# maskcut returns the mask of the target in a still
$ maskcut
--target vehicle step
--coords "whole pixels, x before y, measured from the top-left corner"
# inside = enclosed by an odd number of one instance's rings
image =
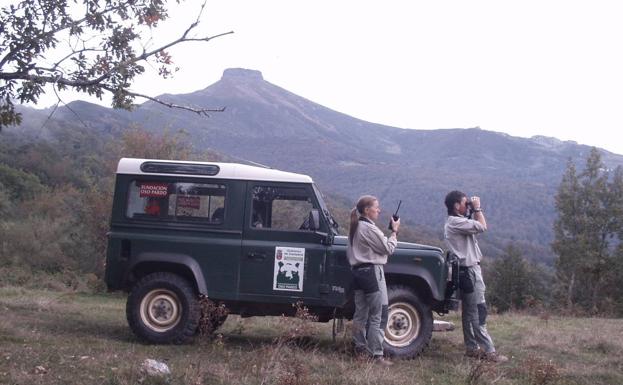
[[[456,328],[455,327],[454,323],[448,321],[434,320],[433,325],[433,331],[436,332],[443,332],[452,331]]]

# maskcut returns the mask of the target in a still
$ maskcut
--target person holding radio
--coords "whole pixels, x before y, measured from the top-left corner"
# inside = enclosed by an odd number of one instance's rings
[[[509,361],[507,357],[497,353],[493,342],[486,328],[487,309],[485,298],[485,287],[480,266],[482,254],[477,241],[476,235],[487,231],[487,225],[483,209],[479,197],[475,196],[468,198],[463,192],[454,190],[448,193],[445,198],[445,203],[448,215],[444,228],[444,237],[448,249],[459,258],[459,292],[462,305],[462,321],[464,341],[466,349],[466,356],[482,359],[494,362],[502,362]]]
[[[355,310],[353,318],[353,340],[355,352],[372,358],[376,362],[383,365],[392,365],[391,361],[383,359],[383,349],[384,331],[387,323],[388,313],[388,296],[383,266],[387,263],[388,258],[394,251],[397,245],[397,235],[400,225],[400,219],[396,216],[390,219],[391,236],[386,237],[381,230],[374,222],[378,219],[380,213],[379,200],[375,197],[367,195],[359,198],[358,202],[351,212],[347,257],[352,269],[354,290]]]

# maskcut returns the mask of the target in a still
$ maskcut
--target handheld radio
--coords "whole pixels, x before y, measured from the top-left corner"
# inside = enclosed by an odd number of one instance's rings
[[[395,212],[392,216],[392,218],[395,222],[396,221],[401,217],[398,216],[398,212],[400,208],[401,204],[402,201],[400,200],[397,208]],[[393,231],[392,224],[391,220],[390,220],[388,228]]]

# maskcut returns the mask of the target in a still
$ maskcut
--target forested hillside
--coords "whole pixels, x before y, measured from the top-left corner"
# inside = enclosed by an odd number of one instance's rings
[[[0,144],[0,254],[1,284],[28,284],[52,277],[51,284],[74,287],[89,285],[94,289],[102,289],[102,276],[115,170],[118,159],[123,156],[148,158],[241,161],[238,157],[202,150],[188,133],[168,131],[157,133],[134,127],[112,129],[106,133],[79,125],[63,127],[50,124],[45,130],[4,131]],[[574,163],[569,161],[563,180],[548,199],[556,199],[561,215],[556,223],[556,247],[562,257],[548,268],[525,259],[538,248],[526,248],[526,243],[509,238],[499,238],[500,252],[495,258],[485,258],[484,268],[490,286],[492,304],[500,310],[556,304],[592,313],[619,314],[623,309],[616,290],[611,290],[623,265],[619,257],[623,248],[618,244],[622,202],[623,172],[618,168],[611,183],[597,150],[593,150],[587,160],[586,170],[576,173]],[[434,229],[403,215],[400,240],[442,246],[440,234]],[[341,226],[340,233],[346,234],[351,202],[349,198],[324,189],[327,202]],[[385,223],[392,210],[386,199],[384,215],[379,221]],[[423,202],[404,201],[419,210]],[[513,202],[506,207],[512,213]],[[541,224],[544,229],[547,224],[544,219]]]
[[[203,90],[185,95],[163,95],[162,98],[174,103],[204,107],[225,107],[225,111],[206,117],[167,108],[151,102],[145,103],[132,112],[114,110],[83,102],[74,102],[67,108],[60,108],[47,120],[50,111],[23,110],[24,124],[12,132],[28,132],[47,139],[56,127],[81,127],[71,130],[80,136],[84,130],[98,138],[119,138],[127,128],[141,127],[150,132],[175,132],[184,130],[197,151],[211,150],[226,154],[236,161],[251,161],[286,170],[310,175],[325,193],[342,197],[341,202],[349,207],[361,194],[368,193],[378,196],[387,216],[399,199],[403,199],[402,218],[418,230],[420,241],[439,241],[445,214],[443,199],[448,190],[457,189],[481,196],[491,229],[481,240],[485,254],[494,257],[502,255],[509,241],[515,243],[528,257],[551,265],[554,257],[551,248],[555,215],[554,195],[570,158],[579,168],[591,148],[576,143],[541,137],[526,139],[476,128],[421,131],[395,128],[367,122],[334,111],[289,92],[264,80],[260,71],[228,69],[221,80]],[[605,164],[612,168],[623,163],[623,156],[601,151]]]
[[[480,238],[493,306],[501,310],[544,305],[555,305],[592,314],[622,314],[623,306],[612,286],[621,267],[616,225],[621,220],[616,208],[607,215],[618,186],[602,192],[608,173],[623,162],[623,157],[570,142],[540,137],[524,139],[476,128],[426,131],[406,130],[369,123],[332,111],[266,82],[258,71],[226,70],[222,80],[204,90],[188,95],[165,96],[176,102],[227,107],[224,112],[201,118],[147,102],[132,112],[114,110],[79,101],[57,111],[22,108],[24,124],[0,132],[0,227],[0,268],[5,269],[4,279],[14,283],[38,280],[38,274],[57,274],[63,285],[101,285],[101,281],[116,161],[121,157],[258,162],[284,170],[308,174],[317,182],[345,234],[349,211],[358,196],[368,193],[379,197],[383,211],[379,222],[386,223],[399,199],[403,199],[401,240],[442,246],[441,228],[446,214],[443,199],[448,190],[459,189],[482,197],[490,230]],[[573,227],[554,233],[561,182],[570,175],[570,167],[579,170],[583,188],[574,188],[577,203],[565,212]],[[600,230],[576,235],[573,218],[588,218],[583,228]],[[562,257],[558,259],[551,246],[555,242]],[[584,167],[592,168],[594,176],[584,175]],[[600,159],[585,166],[588,157]]]
[[[144,131],[128,129],[118,137],[101,135],[81,126],[67,127],[54,127],[44,138],[38,137],[29,132],[2,132],[0,144],[0,251],[0,268],[10,270],[11,274],[2,274],[4,283],[18,284],[37,279],[37,274],[61,274],[63,282],[69,285],[76,284],[81,276],[92,273],[94,283],[103,273],[104,256],[111,206],[113,182],[117,161],[123,154],[129,156],[178,157],[182,158],[191,156],[191,149],[185,137],[180,134],[153,135]],[[217,154],[203,153],[194,156],[215,159],[220,159]]]

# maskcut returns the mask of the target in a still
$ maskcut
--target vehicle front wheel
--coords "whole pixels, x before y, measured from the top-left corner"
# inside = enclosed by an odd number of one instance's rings
[[[433,318],[431,309],[409,288],[405,286],[389,286],[388,291],[389,306],[388,313],[388,322],[385,331],[384,351],[387,355],[399,358],[414,358],[423,351],[430,341],[433,329]]]
[[[140,338],[148,342],[165,344],[170,343],[180,344],[188,341],[192,338],[199,323],[200,311],[198,296],[191,284],[184,278],[176,274],[164,272],[158,272],[146,276],[139,280],[132,289],[129,295],[126,307],[127,320],[132,331]]]

